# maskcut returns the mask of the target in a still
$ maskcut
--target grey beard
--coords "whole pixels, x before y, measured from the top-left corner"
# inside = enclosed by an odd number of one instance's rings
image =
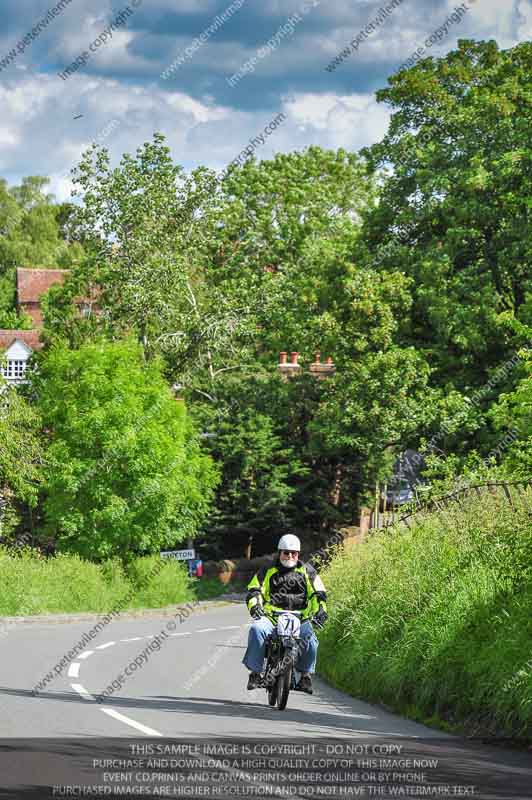
[[[297,564],[297,560],[294,560],[293,563],[290,559],[290,563],[285,563],[287,562],[280,559],[280,563],[286,568],[291,568],[296,566]]]

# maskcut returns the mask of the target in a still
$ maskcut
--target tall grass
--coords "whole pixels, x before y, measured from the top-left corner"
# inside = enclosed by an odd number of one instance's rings
[[[354,695],[385,704],[416,718],[486,734],[532,738],[532,496],[528,495],[514,512],[505,500],[488,494],[479,498],[468,498],[463,506],[426,516],[409,529],[374,534],[363,544],[339,550],[323,573],[333,611],[331,620],[320,636],[319,671],[336,685]]]
[[[158,572],[159,557],[154,556],[139,558],[132,562],[126,575],[119,561],[114,560],[98,564],[86,561],[75,555],[61,555],[48,559],[27,549],[14,554],[0,547],[0,615],[10,616],[68,612],[107,612],[119,606],[125,608],[157,608],[167,605],[180,603],[193,598],[192,583],[188,578],[185,563],[167,559]]]

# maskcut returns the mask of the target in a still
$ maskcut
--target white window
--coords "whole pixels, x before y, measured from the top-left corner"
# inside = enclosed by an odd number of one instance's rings
[[[8,359],[6,363],[2,368],[2,374],[7,379],[15,382],[23,380],[27,364],[26,360],[16,359]]]
[[[4,353],[0,353],[0,371],[4,378],[8,383],[15,384],[22,383],[27,381],[26,370],[28,359],[32,356],[33,351],[25,342],[17,337],[6,350]]]

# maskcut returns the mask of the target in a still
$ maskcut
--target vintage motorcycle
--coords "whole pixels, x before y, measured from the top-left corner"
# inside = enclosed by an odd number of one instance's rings
[[[276,616],[275,628],[267,638],[265,654],[266,660],[266,666],[261,685],[266,689],[268,700],[270,706],[277,706],[279,710],[285,710],[290,690],[297,690],[295,675],[295,667],[299,653],[299,646],[301,639],[301,626],[300,611],[273,611]],[[318,628],[324,627],[313,617],[309,621]]]

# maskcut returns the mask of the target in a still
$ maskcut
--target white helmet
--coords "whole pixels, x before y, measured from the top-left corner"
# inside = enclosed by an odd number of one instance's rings
[[[299,553],[301,549],[301,544],[299,538],[292,534],[284,534],[280,539],[278,545],[278,550],[290,550],[292,551],[297,550]]]

